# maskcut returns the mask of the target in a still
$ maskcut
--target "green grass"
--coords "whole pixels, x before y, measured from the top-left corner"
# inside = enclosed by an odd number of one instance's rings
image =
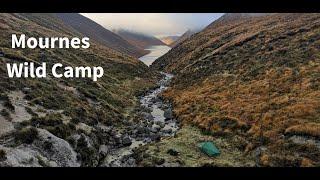
[[[154,143],[146,147],[142,147],[137,151],[141,159],[140,165],[145,166],[156,166],[156,160],[160,158],[165,160],[165,162],[172,164],[177,164],[177,163],[181,166],[191,167],[208,166],[254,166],[254,162],[251,157],[244,154],[243,150],[239,150],[236,143],[221,137],[215,137],[208,135],[202,133],[201,130],[192,126],[186,125],[182,127],[182,128],[175,137],[163,139],[160,143]],[[210,157],[200,151],[197,144],[204,141],[213,141],[221,152],[221,155],[216,157]],[[180,153],[176,156],[168,155],[168,150],[172,149]],[[235,141],[237,139],[232,139]]]

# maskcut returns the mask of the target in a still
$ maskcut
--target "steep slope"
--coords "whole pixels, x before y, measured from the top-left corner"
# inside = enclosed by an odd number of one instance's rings
[[[320,86],[319,81],[320,73],[320,14],[274,14],[261,16],[232,18],[232,20],[220,20],[214,22],[205,29],[176,46],[172,50],[152,64],[152,68],[176,74],[171,88],[163,95],[173,101],[175,115],[185,124],[194,124],[216,137],[225,137],[227,141],[236,138],[236,142],[243,155],[257,159],[257,165],[266,166],[316,166],[320,164],[319,134],[320,126]]]
[[[179,39],[180,36],[167,36],[160,38],[161,41],[165,43],[165,44],[169,46]]]
[[[79,14],[75,13],[58,13],[57,12],[56,17],[63,21],[66,26],[69,26],[75,29],[75,30],[104,45],[120,52],[136,57],[140,57],[148,53],[143,48],[137,47],[131,44],[116,34],[106,29],[100,25],[93,21]]]
[[[155,37],[154,37],[140,33],[133,32],[125,30],[119,29],[121,30],[116,30],[115,32],[120,36],[135,46],[141,48],[141,49],[145,49],[151,46],[160,45],[165,45],[163,42]]]
[[[102,45],[94,40],[90,40],[90,49],[27,49],[11,49],[11,33],[25,34],[29,37],[77,37],[81,38],[85,36],[65,25],[62,21],[51,14],[2,14],[0,16],[0,58],[1,62],[0,71],[0,106],[1,110],[0,121],[0,149],[1,155],[0,166],[98,166],[100,162],[108,152],[101,150],[101,147],[123,146],[116,139],[123,128],[135,118],[135,107],[139,104],[136,97],[143,89],[153,85],[150,73],[146,65],[134,58]],[[48,78],[8,78],[5,62],[20,63],[25,61],[39,63],[46,62],[49,70],[54,63],[61,63],[66,66],[100,66],[104,68],[104,76],[95,82],[88,78],[54,78],[50,73]]]
[[[272,15],[272,13],[226,13],[217,20],[212,23],[211,26],[214,24],[223,23],[227,23],[231,21],[241,20],[242,18],[242,20],[248,18],[256,17],[260,17],[270,15]],[[210,25],[209,26],[210,28]]]
[[[172,43],[171,42],[170,47],[174,47],[181,43],[182,42],[187,39],[193,34],[196,33],[190,30],[189,30],[184,33],[177,39]]]

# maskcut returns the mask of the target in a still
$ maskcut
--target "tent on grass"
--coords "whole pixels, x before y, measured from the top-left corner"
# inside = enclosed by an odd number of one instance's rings
[[[198,146],[202,152],[206,154],[211,157],[217,156],[220,155],[220,151],[218,149],[213,143],[214,142],[207,141],[205,142],[199,143]]]

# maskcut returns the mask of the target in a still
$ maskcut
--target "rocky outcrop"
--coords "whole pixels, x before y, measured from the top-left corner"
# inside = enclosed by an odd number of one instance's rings
[[[4,161],[0,162],[0,166],[19,167],[38,167],[45,166],[56,167],[54,166],[63,167],[79,167],[80,163],[77,160],[77,154],[72,148],[68,142],[62,139],[55,136],[46,130],[42,129],[37,129],[38,133],[37,137],[32,144],[23,144],[16,147],[8,147],[0,146],[0,148],[5,152],[6,156]]]
[[[57,166],[57,162],[51,161],[47,158],[43,156],[36,150],[32,146],[28,145],[22,145],[15,148],[9,148],[1,146],[0,147],[5,153],[5,159],[4,161],[0,161],[0,166],[3,167],[36,167],[49,166],[53,167]]]
[[[58,166],[67,167],[75,167],[80,166],[80,164],[77,160],[77,155],[68,142],[62,139],[55,136],[46,130],[42,129],[38,129],[38,139],[34,141],[33,145],[38,148],[42,154],[46,155],[48,159],[50,159],[58,164]]]

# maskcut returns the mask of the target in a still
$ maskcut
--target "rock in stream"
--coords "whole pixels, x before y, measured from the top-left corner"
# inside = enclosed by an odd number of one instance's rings
[[[167,89],[170,81],[173,75],[165,73],[161,73],[164,77],[158,83],[159,87],[151,91],[140,98],[141,110],[142,112],[140,113],[142,120],[140,123],[132,125],[132,127],[129,134],[123,138],[119,138],[122,144],[122,147],[109,150],[109,152],[101,166],[113,167],[126,166],[133,167],[131,166],[136,166],[135,160],[132,155],[135,148],[148,144],[148,143],[160,141],[162,137],[170,136],[174,136],[178,129],[178,126],[172,114],[171,105],[163,101],[159,96],[163,91]],[[119,134],[118,137],[122,137]]]

